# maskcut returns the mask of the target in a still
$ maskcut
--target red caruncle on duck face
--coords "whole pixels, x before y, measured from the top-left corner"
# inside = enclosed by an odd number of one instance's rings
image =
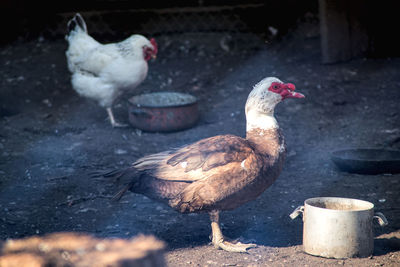
[[[282,100],[288,98],[302,98],[306,97],[302,94],[297,92],[293,92],[295,91],[295,85],[290,83],[287,83],[273,82],[268,89],[270,91],[277,94],[281,95],[282,99]]]

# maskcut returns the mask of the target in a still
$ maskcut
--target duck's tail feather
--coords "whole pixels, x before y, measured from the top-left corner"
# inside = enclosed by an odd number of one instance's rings
[[[127,167],[129,168],[115,170],[103,172],[94,172],[92,173],[92,177],[102,177],[113,178],[115,183],[116,182],[122,177],[126,175],[127,173],[132,172],[133,168],[131,167]],[[127,184],[126,185],[126,186],[116,193],[112,198],[112,200],[117,201],[119,201],[125,193],[133,187],[135,182],[133,180]]]
[[[131,189],[134,183],[132,182],[128,184],[114,195],[112,198],[113,201],[119,201],[126,192]]]

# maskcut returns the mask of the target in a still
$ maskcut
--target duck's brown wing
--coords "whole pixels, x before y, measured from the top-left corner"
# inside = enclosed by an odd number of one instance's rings
[[[133,164],[134,168],[140,171],[143,171],[156,178],[171,181],[179,181],[192,182],[204,179],[216,174],[222,175],[228,169],[233,168],[232,164],[241,165],[250,155],[254,154],[254,150],[246,139],[237,136],[229,135],[221,135],[203,139],[190,145],[177,149],[147,156],[140,159]]]
[[[136,192],[143,193],[156,199],[166,200],[170,206],[181,212],[199,212],[203,211],[232,209],[258,196],[266,188],[259,186],[258,178],[263,162],[247,140],[233,135],[222,135],[201,140],[193,144],[171,151],[150,155],[142,158],[133,164],[133,168],[147,178],[142,181],[150,181],[143,191],[137,190]]]

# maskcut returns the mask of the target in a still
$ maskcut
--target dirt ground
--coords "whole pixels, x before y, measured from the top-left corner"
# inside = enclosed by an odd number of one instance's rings
[[[131,237],[141,233],[153,235],[167,243],[166,262],[170,266],[400,266],[400,175],[360,175],[339,172],[330,160],[330,153],[336,149],[351,147],[373,147],[400,148],[400,58],[371,59],[365,58],[332,65],[321,65],[318,26],[304,24],[283,39],[267,42],[252,34],[206,33],[156,36],[160,49],[158,58],[150,64],[149,76],[136,90],[118,100],[114,109],[118,121],[127,122],[127,97],[144,92],[167,91],[188,92],[198,97],[201,117],[197,125],[189,130],[171,133],[148,133],[132,128],[112,129],[106,118],[106,112],[95,103],[80,97],[72,90],[64,52],[68,46],[64,40],[47,40],[42,38],[27,42],[20,41],[1,47],[0,56],[0,240],[63,231],[87,232],[99,237]],[[210,226],[207,214],[182,215],[143,196],[129,193],[118,203],[109,199],[122,187],[108,178],[91,177],[90,173],[125,167],[141,156],[192,142],[206,137],[227,133],[245,136],[244,103],[253,85],[266,76],[275,76],[292,83],[307,97],[301,100],[287,100],[276,108],[276,117],[285,135],[288,148],[288,156],[283,171],[277,181],[256,200],[221,216],[222,230],[226,236],[259,245],[245,254],[236,254],[214,249],[209,243]],[[288,215],[308,197],[335,196],[363,199],[375,203],[375,210],[383,212],[389,221],[389,225],[383,228],[374,222],[375,248],[373,257],[356,259],[328,259],[307,255],[302,250],[302,219],[291,220]]]

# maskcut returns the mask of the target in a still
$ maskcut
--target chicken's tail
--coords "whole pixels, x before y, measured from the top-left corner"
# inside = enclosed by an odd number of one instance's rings
[[[82,16],[78,13],[76,13],[76,14],[72,19],[68,21],[67,25],[68,29],[68,33],[73,32],[71,31],[75,31],[78,29],[87,33],[87,27],[85,22]]]

